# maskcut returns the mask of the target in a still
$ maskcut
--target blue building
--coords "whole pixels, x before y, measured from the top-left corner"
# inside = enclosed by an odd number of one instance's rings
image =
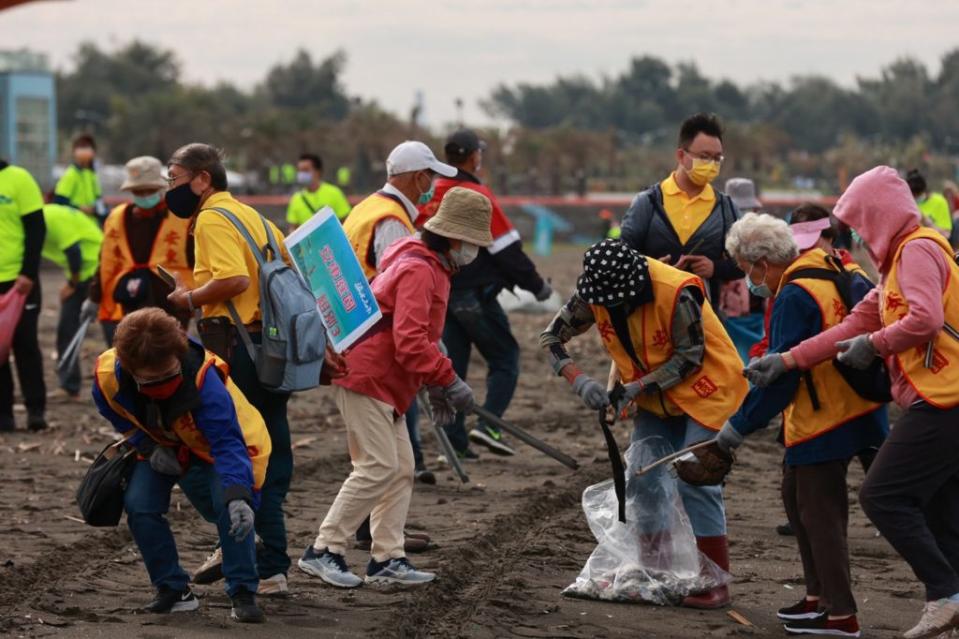
[[[0,156],[11,163],[22,166],[30,172],[44,190],[52,188],[52,173],[56,152],[56,95],[54,75],[47,68],[45,56],[24,51],[11,52],[0,52]]]

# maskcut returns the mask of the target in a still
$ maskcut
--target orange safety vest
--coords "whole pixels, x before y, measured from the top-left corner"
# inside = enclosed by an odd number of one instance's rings
[[[852,389],[829,359],[813,367],[808,373],[819,403],[819,408],[815,410],[806,380],[802,381],[792,401],[784,411],[784,443],[789,447],[808,441],[835,429],[850,421],[881,408],[881,404],[865,400]],[[796,271],[809,268],[837,270],[827,259],[827,254],[820,249],[813,249],[802,254],[783,272],[779,290],[788,283],[798,286],[813,298],[821,312],[821,332],[840,323],[848,312],[834,283],[828,280],[808,278],[799,278],[789,281],[789,276]],[[854,264],[845,268],[852,272],[864,274],[861,268]]]
[[[895,355],[899,367],[908,382],[922,399],[936,408],[947,409],[959,405],[959,267],[954,260],[951,247],[939,233],[928,228],[920,227],[908,235],[897,248],[881,293],[881,318],[884,326],[889,326],[908,315],[909,305],[898,283],[898,270],[903,249],[908,242],[919,239],[928,239],[937,243],[945,253],[949,267],[949,274],[942,297],[945,325],[932,341]]]
[[[198,457],[208,463],[213,463],[210,444],[198,429],[191,413],[186,413],[178,418],[171,427],[177,439],[173,440],[167,435],[148,428],[139,422],[135,416],[125,408],[118,398],[119,390],[118,368],[115,348],[111,348],[98,356],[95,367],[95,382],[112,410],[159,444],[164,446],[185,445]],[[223,382],[233,402],[253,469],[254,484],[253,488],[259,490],[264,483],[272,444],[262,416],[249,402],[230,377],[228,364],[211,352],[205,351],[205,359],[196,376],[195,381],[198,390],[202,389],[207,371],[213,366]]]
[[[125,211],[130,204],[120,204],[111,211],[104,224],[104,238],[101,250],[99,275],[102,291],[98,319],[102,321],[119,321],[123,316],[122,306],[114,300],[114,291],[120,279],[125,275],[138,268],[148,268],[155,272],[157,265],[161,265],[168,270],[178,275],[191,289],[193,285],[193,272],[187,261],[187,243],[191,221],[167,214],[154,239],[149,262],[145,264],[138,264],[134,261],[126,232]]]
[[[408,228],[410,235],[414,234],[415,229],[407,211],[400,201],[389,195],[381,192],[377,192],[367,197],[353,208],[343,224],[343,228],[351,245],[359,260],[368,280],[372,280],[377,274],[374,250],[374,234],[376,225],[388,218],[395,218]]]
[[[742,373],[742,362],[733,344],[708,300],[703,299],[702,320],[705,338],[704,363],[677,385],[656,395],[642,395],[635,400],[638,407],[662,417],[687,415],[710,430],[718,431],[740,406],[748,391],[748,385]],[[627,319],[634,351],[641,360],[641,367],[636,364],[619,340],[606,308],[600,305],[590,305],[604,346],[617,365],[624,383],[634,381],[664,364],[673,355],[672,320],[681,291],[694,286],[705,299],[705,288],[700,278],[648,257],[650,283],[653,288],[653,301],[637,308]]]

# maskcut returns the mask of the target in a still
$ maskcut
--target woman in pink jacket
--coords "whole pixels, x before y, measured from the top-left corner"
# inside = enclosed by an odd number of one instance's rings
[[[413,488],[414,459],[404,416],[422,386],[428,386],[434,418],[441,425],[452,421],[455,410],[467,411],[473,404],[473,394],[468,385],[455,374],[450,361],[439,349],[449,295],[451,275],[474,259],[492,240],[490,233],[491,203],[485,196],[464,188],[451,188],[434,217],[427,222],[419,235],[396,241],[384,254],[371,287],[384,317],[346,356],[349,374],[333,381],[336,404],[345,421],[353,469],[321,524],[317,538],[297,563],[304,572],[319,577],[331,585],[347,588],[359,586],[363,581],[349,570],[343,556],[348,542],[368,514],[371,518],[372,546],[366,581],[419,584],[434,580],[434,574],[414,569],[405,557],[403,533]]]
[[[747,377],[757,385],[766,385],[791,368],[806,370],[834,356],[853,367],[867,369],[877,356],[883,358],[889,371],[894,401],[905,411],[880,449],[862,487],[859,500],[869,519],[907,562],[926,588],[926,603],[919,623],[903,635],[908,639],[930,637],[959,626],[959,269],[946,242],[939,234],[924,227],[908,186],[890,167],[879,166],[857,177],[837,203],[834,216],[857,231],[881,275],[881,284],[870,292],[840,324],[802,343],[785,353],[769,354],[746,368]]]

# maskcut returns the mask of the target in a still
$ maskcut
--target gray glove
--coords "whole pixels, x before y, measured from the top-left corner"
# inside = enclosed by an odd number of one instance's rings
[[[764,387],[768,386],[786,372],[786,364],[781,355],[777,353],[768,354],[749,364],[744,370],[744,374],[750,382],[759,387]]]
[[[467,412],[474,405],[474,397],[471,388],[461,379],[457,376],[454,381],[444,388],[445,396],[450,405],[457,411]]]
[[[241,499],[236,499],[228,503],[228,508],[231,524],[229,535],[238,543],[243,541],[252,531],[254,527],[254,512],[248,503]]]
[[[538,301],[545,301],[551,296],[553,291],[549,282],[544,281],[542,288],[537,292],[535,294],[535,299]]]
[[[83,302],[80,313],[80,321],[82,322],[88,319],[95,320],[98,314],[99,306],[100,305],[88,299]]]
[[[726,422],[716,437],[716,443],[723,452],[730,453],[744,442],[744,436],[735,429],[730,422]]]
[[[580,397],[585,405],[592,410],[600,410],[606,408],[610,403],[609,397],[607,391],[600,383],[581,372],[574,380],[573,385],[573,389]]]
[[[161,474],[179,477],[182,475],[183,469],[177,457],[176,449],[164,446],[156,446],[149,458],[149,462],[153,470]]]
[[[446,397],[444,389],[439,386],[428,386],[427,390],[429,401],[432,412],[432,420],[434,425],[439,426],[444,426],[453,423],[455,419],[455,410]]]
[[[877,352],[870,339],[868,334],[862,334],[853,338],[837,342],[836,346],[841,352],[836,356],[839,361],[853,368],[862,370],[868,368],[877,356]]]

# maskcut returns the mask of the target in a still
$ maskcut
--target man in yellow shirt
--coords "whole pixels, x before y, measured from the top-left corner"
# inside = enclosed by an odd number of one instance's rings
[[[317,154],[305,153],[298,158],[296,182],[302,187],[291,198],[287,208],[286,219],[292,231],[307,221],[319,210],[327,206],[331,208],[342,223],[351,210],[350,205],[341,189],[331,183],[323,180],[323,161]]]
[[[676,169],[660,183],[639,192],[623,219],[621,237],[627,244],[641,253],[700,276],[706,283],[710,299],[717,301],[721,282],[743,278],[743,274],[725,252],[725,237],[730,227],[740,217],[735,205],[727,195],[714,189],[710,183],[718,176],[723,158],[722,125],[714,114],[698,113],[686,119],[681,125],[678,141]]]
[[[43,358],[38,342],[38,322],[42,299],[38,274],[45,231],[42,194],[35,180],[26,170],[0,159],[0,296],[7,295],[12,288],[25,297],[23,310],[14,332],[11,346],[16,365],[21,390],[27,410],[27,427],[36,432],[48,426],[44,418],[46,395],[43,372]],[[12,431],[15,427],[13,412],[13,382],[12,367],[9,357],[0,362],[0,431]]]
[[[79,209],[101,221],[106,217],[107,211],[102,198],[100,181],[95,169],[96,146],[94,138],[88,134],[82,134],[74,139],[72,147],[73,161],[56,184],[53,203],[66,205]]]
[[[177,307],[203,311],[198,329],[205,347],[229,363],[231,377],[249,401],[261,414],[267,426],[272,444],[272,452],[262,492],[261,505],[256,514],[255,529],[264,544],[257,557],[260,594],[282,594],[288,592],[286,576],[290,564],[283,508],[293,469],[293,461],[287,412],[289,394],[273,392],[262,385],[258,378],[255,364],[241,343],[226,303],[231,300],[254,343],[261,343],[259,266],[246,241],[228,219],[213,209],[227,209],[239,219],[260,246],[267,244],[266,223],[279,243],[284,238],[279,229],[252,208],[239,202],[228,192],[227,178],[220,151],[208,144],[192,143],[179,148],[168,161],[169,185],[165,198],[169,211],[180,218],[194,218],[195,264],[194,273],[195,289],[180,282],[168,299]],[[284,259],[290,261],[283,247]]]

